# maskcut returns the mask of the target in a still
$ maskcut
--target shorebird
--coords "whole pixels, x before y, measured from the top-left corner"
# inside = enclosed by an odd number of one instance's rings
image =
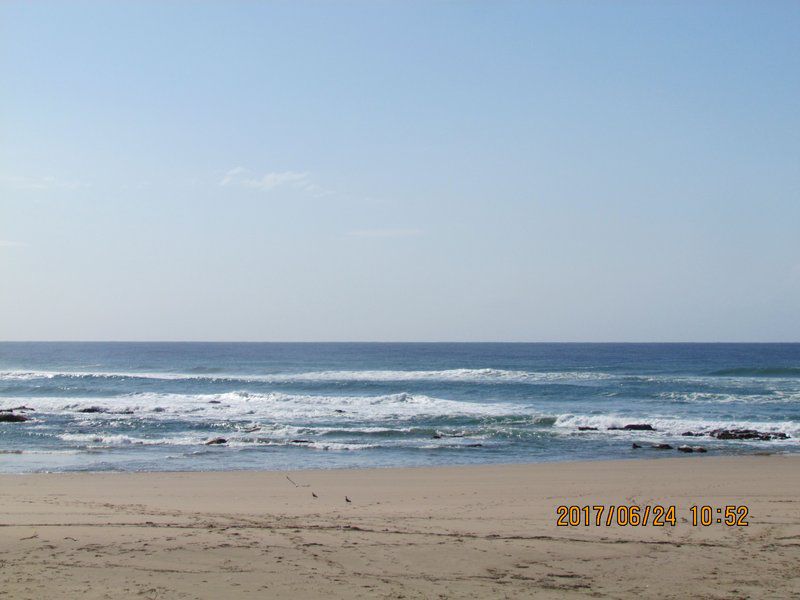
[[[351,503],[351,499],[350,501],[349,497],[345,496],[345,499],[347,503]]]
[[[318,498],[317,494],[312,491],[312,495],[314,498]]]

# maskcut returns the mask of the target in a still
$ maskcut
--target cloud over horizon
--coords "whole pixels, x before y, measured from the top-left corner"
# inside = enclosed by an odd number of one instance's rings
[[[289,188],[302,191],[318,197],[324,196],[332,193],[312,181],[308,172],[291,171],[271,172],[259,175],[241,166],[237,166],[227,171],[218,184],[224,187],[240,187],[258,190],[264,192],[270,192],[279,188]]]

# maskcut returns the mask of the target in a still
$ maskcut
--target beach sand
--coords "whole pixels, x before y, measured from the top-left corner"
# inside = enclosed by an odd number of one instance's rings
[[[0,598],[138,598],[153,599],[194,598],[608,598],[800,598],[800,456],[684,457],[670,459],[458,467],[277,472],[36,474],[0,476]],[[676,526],[556,527],[556,505],[677,505]],[[749,527],[691,526],[689,507],[695,504],[717,507],[745,504],[750,508]]]

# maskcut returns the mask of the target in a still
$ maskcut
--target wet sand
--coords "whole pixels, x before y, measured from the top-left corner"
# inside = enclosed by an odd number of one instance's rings
[[[0,476],[0,598],[147,598],[298,598],[794,598],[800,596],[800,456],[685,457],[666,459],[496,466],[279,472],[34,474]],[[592,505],[676,505],[676,526],[598,526],[556,527],[556,507],[561,504]],[[691,526],[689,507],[695,504],[719,507],[747,504],[749,527]]]

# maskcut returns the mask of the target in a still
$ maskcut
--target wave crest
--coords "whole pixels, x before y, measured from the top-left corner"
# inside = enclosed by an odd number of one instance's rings
[[[194,395],[155,393],[143,393],[111,398],[70,398],[56,397],[35,399],[37,413],[68,414],[87,420],[134,418],[161,419],[177,419],[193,421],[224,420],[258,420],[300,422],[304,421],[357,420],[361,421],[432,418],[529,417],[538,415],[532,408],[520,404],[467,402],[433,397],[421,394],[402,393],[374,396],[337,396],[288,394],[279,392],[263,393],[238,391],[219,394],[200,394]],[[14,401],[0,401],[0,409],[6,405]],[[80,412],[89,409],[93,412]]]
[[[277,383],[342,382],[384,382],[429,381],[483,383],[542,383],[564,381],[589,381],[612,378],[611,374],[592,371],[564,371],[538,372],[483,368],[476,369],[408,370],[315,371],[295,373],[253,374],[223,374],[204,367],[202,371],[193,370],[189,373],[149,372],[115,372],[49,371],[0,371],[0,381],[26,381],[58,378],[75,379],[122,380],[149,380],[164,381],[181,380]]]

